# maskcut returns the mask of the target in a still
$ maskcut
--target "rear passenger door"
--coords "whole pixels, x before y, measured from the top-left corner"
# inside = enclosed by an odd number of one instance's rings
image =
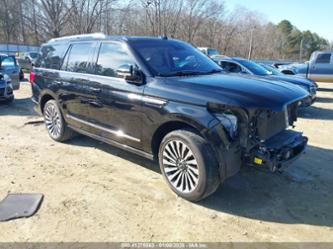
[[[69,124],[84,130],[90,131],[92,129],[85,123],[89,120],[90,114],[90,108],[91,104],[96,98],[93,86],[90,81],[90,75],[92,68],[92,57],[95,51],[97,43],[95,42],[81,42],[71,44],[64,59],[59,75],[59,79],[54,83],[59,85],[59,90],[58,97],[66,119]]]
[[[96,104],[91,106],[91,122],[95,124],[95,134],[123,143],[135,148],[140,148],[141,140],[141,122],[142,118],[141,105],[141,97],[143,93],[144,86],[131,84],[127,82],[123,77],[118,75],[116,70],[123,65],[135,65],[135,61],[126,47],[125,43],[117,42],[102,42],[99,47],[99,51],[96,56],[96,60],[94,74],[90,81],[100,92],[96,93]]]

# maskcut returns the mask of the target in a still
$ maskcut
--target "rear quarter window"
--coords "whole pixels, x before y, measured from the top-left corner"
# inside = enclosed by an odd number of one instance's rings
[[[36,62],[36,67],[39,67],[51,69],[60,69],[63,59],[63,57],[68,48],[68,44],[47,44],[43,46],[42,46]]]

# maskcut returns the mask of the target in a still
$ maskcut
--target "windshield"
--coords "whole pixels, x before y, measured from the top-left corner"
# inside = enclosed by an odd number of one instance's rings
[[[131,43],[133,49],[146,64],[155,76],[165,76],[163,77],[171,76],[194,75],[221,72],[221,68],[214,62],[192,46],[183,42],[171,40],[137,40]]]
[[[273,74],[262,66],[254,62],[247,60],[237,60],[238,62],[239,63],[246,68],[252,73],[255,75],[262,75],[260,76],[269,75]]]
[[[276,69],[271,66],[262,64],[260,65],[262,66],[274,75],[283,75],[283,73],[282,73]]]

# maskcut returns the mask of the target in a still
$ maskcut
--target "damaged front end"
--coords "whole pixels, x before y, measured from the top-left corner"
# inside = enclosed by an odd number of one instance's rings
[[[308,139],[302,135],[302,133],[291,130],[284,130],[276,135],[261,143],[253,149],[251,151],[246,157],[246,161],[248,165],[259,167],[264,167],[268,169],[272,172],[279,170],[288,165],[300,156],[304,151],[306,147]]]
[[[236,164],[254,166],[260,168],[267,169],[273,172],[279,170],[288,165],[301,155],[304,151],[306,147],[308,139],[301,133],[288,128],[294,127],[294,123],[297,119],[297,111],[301,103],[300,99],[284,106],[282,110],[248,109],[223,105],[209,105],[208,107],[221,123],[214,128],[216,134],[220,134],[219,137],[223,137],[223,171],[220,176],[229,177],[239,171],[239,166]]]
[[[304,137],[302,133],[289,129],[290,126],[294,128],[294,124],[297,120],[297,111],[302,102],[300,101],[296,101],[285,106],[281,112],[276,112],[268,110],[259,112],[255,117],[255,129],[252,130],[256,139],[257,144],[255,145],[246,153],[244,158],[247,164],[252,166],[269,168],[270,171],[274,172],[288,165],[304,152],[308,141],[307,137]]]

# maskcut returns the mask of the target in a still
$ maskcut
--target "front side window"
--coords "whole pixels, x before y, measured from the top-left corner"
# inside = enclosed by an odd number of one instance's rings
[[[122,44],[118,43],[102,43],[99,54],[96,66],[96,74],[105,76],[114,77],[119,77],[117,73],[117,69],[121,66],[131,64],[129,65],[133,65],[135,64],[130,55],[127,53]]]
[[[222,68],[225,72],[236,73],[240,73],[242,70],[242,68],[237,64],[230,62],[222,61],[220,64]]]
[[[138,55],[143,60],[154,75],[164,77],[182,75],[186,74],[187,75],[204,74],[217,72],[221,71],[220,67],[214,62],[198,50],[186,43],[172,40],[144,40],[132,42],[131,46]]]
[[[68,54],[66,56],[65,62],[63,65],[62,69],[65,69],[66,71],[73,72],[86,73],[88,68],[88,66],[94,46],[94,44],[92,43],[78,43],[72,45],[70,50]]]
[[[316,63],[318,63],[329,64],[331,60],[331,54],[329,53],[325,53],[327,54],[318,54],[316,61]]]

